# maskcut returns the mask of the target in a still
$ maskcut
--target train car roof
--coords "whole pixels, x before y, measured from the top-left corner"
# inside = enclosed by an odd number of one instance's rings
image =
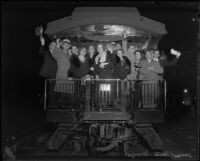
[[[69,34],[73,32],[75,34],[72,36],[77,36],[77,34],[80,34],[79,29],[78,27],[92,25],[113,25],[128,26],[134,29],[139,33],[154,35],[162,35],[167,34],[167,32],[164,24],[160,22],[141,16],[140,13],[137,8],[133,7],[78,7],[76,8],[75,8],[71,16],[62,18],[48,23],[47,26],[45,33],[49,35],[62,35]]]

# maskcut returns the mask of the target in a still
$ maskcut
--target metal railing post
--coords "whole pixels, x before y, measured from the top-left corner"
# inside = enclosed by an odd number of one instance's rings
[[[117,103],[116,104],[118,109],[118,105],[119,99],[118,101],[119,97],[118,99],[119,95],[119,91],[118,87],[119,89],[118,84],[118,78],[117,81]]]
[[[165,80],[164,81],[164,108],[166,111],[167,106],[166,108],[167,96],[167,84]]]
[[[48,79],[46,79],[45,82],[45,86],[44,99],[44,111],[46,111],[46,104],[47,98],[46,100],[47,94],[47,88],[46,90],[47,86],[47,83]]]
[[[86,96],[86,102],[85,107],[86,105],[85,109],[86,111],[90,111],[91,106],[90,108],[91,96],[92,96],[91,91],[91,81],[86,80],[85,83],[86,90],[85,88],[85,90],[86,94],[85,92]]]

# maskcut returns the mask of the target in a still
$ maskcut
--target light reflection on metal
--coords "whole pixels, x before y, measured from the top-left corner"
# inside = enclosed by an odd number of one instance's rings
[[[91,25],[87,27],[87,30],[93,32],[95,32],[96,31],[95,26],[96,25]]]
[[[99,25],[101,24],[97,25],[82,26],[70,29],[67,30],[69,31],[64,31],[67,33],[72,36],[76,36],[77,34],[81,34],[83,36],[90,36],[94,35],[94,36],[98,35],[105,36],[121,36],[125,33],[129,36],[146,36],[151,34],[147,31],[140,30],[132,27],[121,25],[111,25],[105,24],[107,25]]]
[[[105,35],[123,35],[121,34],[125,33],[129,35],[132,34],[130,35],[135,35],[136,32],[134,28],[126,26],[120,25],[104,25],[105,32],[104,30]]]
[[[184,91],[184,93],[188,93],[188,89],[184,89],[183,93]]]
[[[110,84],[100,84],[100,91],[110,91],[111,89],[110,88]]]
[[[78,41],[76,39],[77,37],[79,42],[95,41],[98,42],[117,41],[121,41],[123,38],[124,33],[126,33],[128,41],[132,43],[137,44],[138,48],[145,49],[149,49],[149,48],[153,49],[157,49],[157,47],[158,43],[162,36],[151,32],[146,30],[142,30],[134,27],[122,25],[108,24],[90,24],[92,25],[79,26],[65,30],[61,32],[56,35],[58,37],[67,37],[70,39],[74,39],[74,41]]]

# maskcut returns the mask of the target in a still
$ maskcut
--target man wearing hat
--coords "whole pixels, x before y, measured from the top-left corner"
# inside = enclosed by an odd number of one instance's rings
[[[57,38],[56,41],[56,46],[52,51],[52,55],[57,62],[58,70],[57,68],[56,79],[61,79],[59,80],[66,79],[68,78],[68,71],[70,67],[70,60],[69,62],[70,57],[68,51],[71,45],[70,46],[70,41],[68,39],[64,39],[60,40],[60,38]]]
[[[69,54],[69,48],[71,47],[70,40],[65,38],[61,40],[61,43],[59,38],[58,37],[57,41],[57,45],[61,45],[60,46],[64,52]]]
[[[40,41],[41,45],[39,50],[39,54],[44,57],[44,61],[40,70],[39,75],[46,79],[46,78],[51,79],[55,79],[56,77],[57,66],[56,61],[52,56],[50,52],[46,47],[46,43],[45,39],[43,35],[43,29],[44,28],[40,27],[39,32],[40,32],[39,37],[40,37]],[[49,46],[50,47],[51,43]]]

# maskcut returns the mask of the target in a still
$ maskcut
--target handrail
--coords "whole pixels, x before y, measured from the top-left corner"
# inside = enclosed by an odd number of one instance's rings
[[[115,81],[113,80],[120,81],[165,81],[165,79],[130,79],[132,80],[128,79],[123,79],[125,80],[119,79],[89,79],[85,78],[87,79],[45,79],[49,81],[55,81],[53,80],[57,81],[55,80],[60,81],[67,81],[78,80],[82,81],[80,80],[85,81],[89,81],[93,80],[98,81],[104,80],[105,81]]]
[[[164,108],[166,112],[167,108],[166,106],[168,105],[166,105],[167,101],[167,83],[168,82],[164,81]]]
[[[45,82],[45,87],[44,98],[45,96],[44,101],[44,111],[46,111],[46,105],[47,91],[47,85],[48,79],[46,79]]]
[[[96,108],[99,104],[97,103],[102,103],[102,99],[105,104],[104,99],[109,102],[108,106],[113,105],[114,109],[115,107],[122,103],[122,106],[127,106],[127,104],[133,108],[138,108],[137,105],[138,103],[142,104],[142,108],[148,108],[152,106],[156,106],[154,100],[158,99],[159,101],[158,95],[160,95],[158,91],[158,93],[153,93],[160,87],[158,86],[162,86],[162,95],[161,97],[165,99],[160,102],[161,104],[162,102],[162,109],[166,110],[166,81],[164,80],[131,80],[109,79],[92,79],[88,80],[80,79],[64,79],[60,82],[59,83],[59,79],[47,79],[45,82],[45,88],[44,97],[45,95],[44,104],[44,110],[46,111],[49,106],[49,101],[54,103],[57,102],[57,97],[59,100],[59,108],[64,109],[68,104],[69,109],[73,108],[77,108],[76,105],[74,106],[73,104],[79,103],[75,101],[82,101],[85,107],[85,103],[87,104],[92,100],[96,102],[94,108]],[[107,92],[109,91],[100,90],[98,89],[99,83],[110,84],[114,83],[112,87],[112,91]],[[84,89],[89,90],[90,96],[91,94],[96,97],[87,98],[86,102],[83,101],[81,96],[79,95],[84,93]],[[52,94],[50,94],[50,99],[48,99],[49,93],[49,89],[51,93],[52,87],[48,88],[49,84],[51,87],[51,83],[55,84],[56,88],[56,92]],[[144,99],[140,96],[144,96],[147,94],[143,95],[145,90],[150,90],[150,99]],[[86,85],[85,83],[96,82],[95,87],[94,84],[88,84],[90,87],[87,89],[88,86],[84,86],[78,87],[80,83],[76,84],[76,80],[77,81],[81,83],[80,85]],[[97,89],[100,93],[98,94],[94,93],[94,95],[90,92],[96,92]],[[72,95],[74,95],[73,97],[79,99],[77,100],[71,99]],[[74,87],[75,89],[75,93],[71,91]],[[160,82],[158,85],[154,85],[156,82]],[[152,86],[153,85],[153,90],[148,88]],[[53,105],[52,107],[55,108],[57,104]],[[101,98],[99,102],[97,97]],[[115,102],[111,104],[110,100]],[[124,84],[126,89],[124,92]],[[132,89],[134,85],[134,89],[132,91]],[[153,81],[153,84],[150,82]],[[150,81],[149,85],[148,81]],[[137,86],[137,82],[139,83]],[[85,96],[87,93],[84,94]],[[92,90],[90,88],[94,90],[90,91]],[[77,95],[78,97],[75,96]],[[75,102],[73,103],[74,100]]]

